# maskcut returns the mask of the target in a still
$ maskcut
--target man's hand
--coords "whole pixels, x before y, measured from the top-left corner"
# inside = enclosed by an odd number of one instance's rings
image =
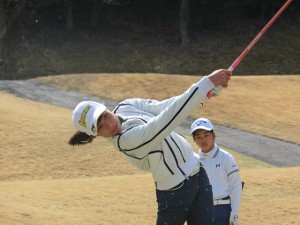
[[[230,216],[229,225],[238,225],[239,219],[238,214],[233,212],[231,212]]]

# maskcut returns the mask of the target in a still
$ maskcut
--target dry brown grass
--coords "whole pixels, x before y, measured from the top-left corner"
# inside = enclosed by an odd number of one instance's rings
[[[224,90],[221,96],[211,100],[206,103],[204,108],[197,109],[193,112],[192,116],[196,118],[201,116],[210,118],[214,123],[249,131],[260,134],[300,144],[300,134],[299,130],[300,124],[300,94],[299,90],[300,86],[300,76],[233,76],[228,89]],[[98,96],[105,98],[118,100],[135,97],[164,99],[181,93],[200,78],[193,76],[150,74],[81,74],[77,75],[62,75],[38,78],[37,80],[57,85],[67,89],[71,89]]]
[[[80,148],[68,146],[66,142],[74,130],[70,120],[71,110],[31,101],[0,92],[1,105],[0,110],[0,132],[1,136],[0,159],[1,170],[0,175],[0,224],[15,225],[53,225],[71,224],[76,225],[93,225],[97,224],[106,225],[118,225],[123,224],[138,225],[142,224],[149,225],[155,224],[156,213],[155,190],[151,175],[132,167],[104,138],[96,139],[94,143]],[[300,167],[288,168],[277,168],[235,152],[231,151],[240,167],[243,180],[247,183],[243,192],[241,214],[241,224],[246,225],[285,225],[296,225],[300,219],[299,205],[300,197]],[[186,85],[187,87],[191,78],[187,77]],[[181,88],[177,87],[173,91],[177,92]],[[229,90],[224,91],[224,95],[228,95]],[[214,104],[220,104],[216,98]]]
[[[281,168],[261,169],[241,171],[241,175],[246,183],[243,193],[241,212],[241,224],[258,225],[262,224],[279,225],[294,225],[299,224],[300,218],[300,210],[299,206],[300,194],[300,167],[296,167],[294,168]]]
[[[68,140],[75,131],[71,123],[70,117],[72,112],[70,110],[15,97],[11,95],[0,93],[0,97],[2,105],[0,112],[0,122],[1,144],[0,159],[1,169],[0,180],[8,180],[10,181],[32,179],[46,179],[69,178],[103,176],[144,173],[134,167],[129,167],[124,160],[123,156],[116,151],[111,151],[111,144],[105,139],[96,139],[92,145],[87,145],[82,149],[67,145]],[[109,167],[104,167],[107,164],[111,165],[114,170]]]
[[[147,174],[144,175],[118,176],[56,180],[5,182],[0,182],[0,196],[1,200],[0,207],[0,223],[13,225],[28,224],[53,224],[57,225],[66,224],[75,225],[79,224],[90,225],[118,225],[122,224],[139,225],[155,225],[156,211],[154,188],[151,176]],[[300,214],[299,206],[300,196],[300,182],[299,177],[300,167],[296,168],[283,168],[261,169],[242,171],[242,175],[246,183],[242,198],[240,218],[240,224],[245,225],[294,225],[299,224]]]

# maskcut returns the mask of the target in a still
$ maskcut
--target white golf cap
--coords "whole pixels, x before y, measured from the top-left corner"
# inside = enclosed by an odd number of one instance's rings
[[[80,131],[93,136],[97,136],[97,123],[98,119],[101,115],[106,109],[106,108],[107,107],[102,104],[92,101],[81,101],[75,108],[73,112],[72,121],[74,126]]]
[[[200,129],[201,129],[209,131],[214,130],[214,128],[212,124],[208,119],[204,118],[200,118],[193,122],[193,124],[191,126],[191,134],[195,133],[193,132]]]

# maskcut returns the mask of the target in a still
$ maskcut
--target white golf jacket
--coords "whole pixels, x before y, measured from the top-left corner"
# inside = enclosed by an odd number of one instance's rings
[[[113,112],[121,118],[122,122],[122,132],[118,135],[112,138],[112,142],[117,149],[125,154],[126,159],[137,167],[152,173],[156,186],[157,190],[167,190],[177,185],[189,176],[193,171],[199,161],[199,155],[194,152],[192,147],[185,138],[174,131],[189,115],[194,108],[201,106],[206,98],[206,94],[215,87],[208,77],[203,77],[200,81],[194,84],[186,91],[181,95],[161,101],[141,99],[137,98],[124,100],[117,105]]]
[[[218,146],[215,142],[214,147],[211,151],[207,153],[203,153],[200,148],[199,152],[200,160],[204,167],[211,183],[213,192],[213,196],[214,200],[221,199],[225,197],[230,196],[231,200],[231,208],[233,213],[238,214],[240,207],[242,192],[242,186],[239,169],[232,155],[228,152],[218,147]]]

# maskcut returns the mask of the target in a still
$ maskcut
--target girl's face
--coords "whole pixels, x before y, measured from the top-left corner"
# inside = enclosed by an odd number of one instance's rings
[[[201,129],[200,130],[196,130],[193,134],[194,141],[195,141],[197,145],[201,148],[202,152],[206,153],[212,150],[214,146],[215,136],[214,132],[212,131],[208,131]]]
[[[117,115],[114,114],[108,110],[105,110],[101,115],[98,120],[97,123],[97,136],[108,137],[112,137],[118,135],[121,131],[121,124]]]

